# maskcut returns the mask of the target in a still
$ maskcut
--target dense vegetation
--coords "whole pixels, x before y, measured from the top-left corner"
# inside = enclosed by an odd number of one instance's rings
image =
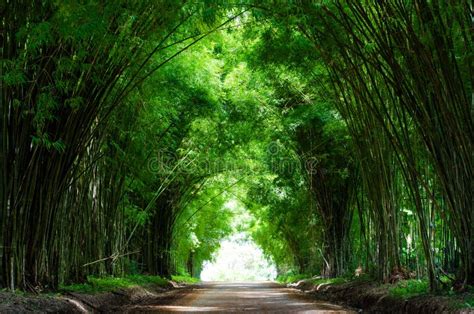
[[[32,290],[51,289],[106,276],[142,279],[141,274],[199,276],[204,261],[211,259],[221,240],[232,233],[246,231],[276,265],[280,274],[320,274],[330,278],[359,272],[386,283],[409,278],[427,278],[431,291],[445,289],[464,290],[474,285],[474,121],[472,8],[468,1],[299,1],[279,5],[258,1],[221,5],[180,1],[5,1],[1,4],[0,201],[0,285],[5,288]],[[227,207],[229,201],[238,202],[246,211]]]

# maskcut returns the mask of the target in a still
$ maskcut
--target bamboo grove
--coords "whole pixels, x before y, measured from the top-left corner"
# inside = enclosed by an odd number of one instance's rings
[[[204,261],[211,259],[221,240],[236,231],[245,231],[276,265],[279,273],[297,272],[331,277],[352,274],[357,269],[384,283],[406,278],[427,278],[432,291],[448,288],[463,290],[474,283],[474,215],[473,176],[474,156],[473,29],[472,4],[468,1],[302,1],[278,3],[244,1],[235,3],[171,1],[2,1],[1,6],[1,73],[0,286],[11,289],[40,290],[86,280],[87,276],[116,276],[135,273],[160,275],[187,274],[198,277]],[[227,207],[229,200],[236,201],[246,214]]]

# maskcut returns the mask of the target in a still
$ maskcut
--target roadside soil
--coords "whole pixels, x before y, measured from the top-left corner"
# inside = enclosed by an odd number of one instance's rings
[[[145,287],[137,286],[124,289],[119,289],[115,291],[92,294],[78,293],[68,293],[52,295],[36,295],[26,294],[22,295],[5,292],[0,292],[0,313],[23,313],[27,312],[42,313],[100,313],[115,312],[126,306],[133,304],[148,303],[151,299],[155,302],[169,302],[175,298],[179,298],[189,288],[176,285],[164,288],[160,286],[150,285]]]
[[[314,285],[308,280],[303,280],[295,284],[288,285],[299,290],[319,300],[323,300],[360,309],[364,313],[424,313],[428,314],[435,313],[474,313],[474,310],[456,308],[453,298],[436,295],[425,295],[412,297],[406,299],[392,296],[389,294],[388,287],[371,281],[355,281],[342,284],[328,284]],[[460,301],[463,296],[458,296]]]
[[[341,284],[315,285],[306,279],[288,287],[269,282],[247,283],[225,283],[211,282],[187,286],[180,286],[174,283],[165,288],[151,285],[144,287],[138,286],[111,292],[93,294],[71,293],[38,296],[5,292],[0,292],[0,313],[23,313],[27,312],[42,313],[173,313],[220,313],[227,312],[272,313],[354,313],[358,312],[369,313],[474,313],[473,310],[456,308],[451,298],[441,296],[427,295],[405,299],[393,297],[388,292],[388,288],[375,282],[357,281]]]
[[[70,293],[58,296],[35,296],[17,295],[5,292],[0,294],[0,313],[23,313],[27,312],[58,313],[158,313],[221,313],[226,312],[273,313],[357,313],[349,308],[323,301],[319,301],[295,289],[290,288],[271,282],[245,283],[219,283],[215,282],[189,286],[174,286],[170,289],[164,289],[160,287],[135,287],[106,293],[90,294]]]

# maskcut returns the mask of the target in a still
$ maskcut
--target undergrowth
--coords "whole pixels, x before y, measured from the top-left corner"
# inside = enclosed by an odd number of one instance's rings
[[[427,280],[411,279],[407,280],[402,280],[392,285],[389,289],[390,295],[397,297],[405,298],[409,298],[415,296],[421,295],[427,293],[429,289],[429,284]]]
[[[344,283],[348,282],[348,280],[344,278],[340,277],[336,277],[334,278],[320,278],[312,280],[312,283],[316,285],[327,284],[331,284],[335,285]]]
[[[192,284],[198,283],[200,280],[197,278],[185,275],[173,275],[172,278],[172,280],[179,283]]]
[[[60,286],[60,291],[70,292],[74,292],[91,293],[111,291],[121,288],[125,288],[133,286],[144,285],[153,285],[164,286],[168,285],[168,281],[158,276],[136,275],[131,275],[124,277],[97,277],[89,276],[86,283]]]
[[[286,274],[278,275],[276,279],[277,282],[285,284],[292,283],[296,282],[300,280],[311,278],[311,275],[307,274],[300,274],[288,273]]]
[[[465,298],[464,300],[464,304],[462,305],[464,305],[468,308],[470,308],[474,309],[474,295],[470,295],[470,296]]]
[[[466,291],[460,295],[459,296],[455,302],[455,307],[458,308],[462,309],[466,308],[470,309],[474,309],[474,286],[468,286]]]

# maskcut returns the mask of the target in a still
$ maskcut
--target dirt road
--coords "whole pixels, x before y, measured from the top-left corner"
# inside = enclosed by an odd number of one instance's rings
[[[216,313],[239,312],[268,313],[355,313],[340,306],[320,301],[316,301],[293,289],[287,288],[277,284],[269,282],[247,283],[226,283],[208,282],[195,287],[196,288],[185,291],[177,297],[154,304],[136,305],[126,310],[131,313],[138,312],[172,313],[176,312],[185,313]]]

